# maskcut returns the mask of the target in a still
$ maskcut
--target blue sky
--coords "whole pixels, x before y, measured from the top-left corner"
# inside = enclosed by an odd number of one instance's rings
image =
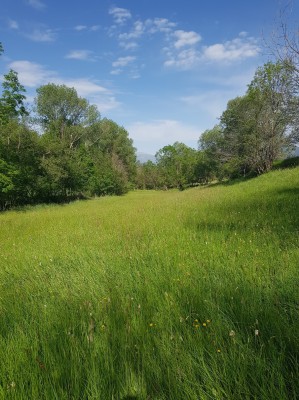
[[[199,136],[206,129],[212,128],[225,108],[228,100],[244,93],[257,67],[267,60],[263,46],[262,36],[268,37],[275,25],[283,0],[212,0],[208,1],[192,0],[120,0],[116,1],[104,0],[67,1],[59,0],[1,0],[0,39],[6,50],[0,61],[0,76],[11,68],[18,72],[20,82],[26,87],[28,100],[32,102],[37,87],[50,82],[75,87],[80,95],[99,107],[102,117],[109,117],[126,128],[138,151],[153,154],[165,145],[179,141],[196,148]],[[298,13],[298,0],[294,0],[293,13]]]

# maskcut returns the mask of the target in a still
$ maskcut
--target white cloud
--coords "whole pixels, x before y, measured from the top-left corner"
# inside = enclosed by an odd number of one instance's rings
[[[115,61],[112,64],[113,67],[116,68],[120,67],[124,67],[136,60],[136,57],[131,56],[127,56],[125,57],[120,57]]]
[[[56,40],[57,36],[56,32],[51,29],[39,28],[40,29],[35,29],[32,33],[28,34],[26,34],[27,37],[32,40],[38,42],[52,42]]]
[[[57,84],[65,84],[66,86],[73,87],[77,90],[79,95],[84,97],[101,93],[106,93],[106,94],[110,93],[110,91],[102,86],[101,86],[87,78],[69,79],[57,78],[56,81]]]
[[[169,47],[164,48],[163,50],[167,58],[163,65],[166,67],[173,67],[179,69],[186,70],[191,69],[198,65],[200,61],[201,55],[199,51],[195,46],[201,41],[201,37],[197,32],[191,31],[175,30],[169,37],[172,42]]]
[[[42,1],[38,0],[28,0],[27,3],[34,8],[38,10],[44,9],[46,6]]]
[[[12,29],[17,29],[15,30],[19,29],[19,26],[17,21],[10,19],[8,21],[9,28]]]
[[[219,43],[209,46],[204,47],[203,52],[203,58],[208,61],[223,62],[231,62],[257,56],[259,53],[260,49],[255,38],[245,36],[245,32],[241,32],[240,36],[230,41],[223,43]]]
[[[171,67],[184,70],[192,69],[192,68],[197,67],[201,64],[205,64],[209,62],[230,64],[234,62],[257,56],[260,50],[256,39],[252,37],[248,37],[246,32],[241,32],[238,37],[230,41],[223,43],[219,43],[208,46],[203,46],[200,50],[192,45],[192,40],[195,44],[196,37],[192,38],[192,35],[178,34],[179,40],[174,43],[173,47],[167,47],[163,49],[166,56],[165,67]],[[183,50],[180,48],[184,46],[192,46]],[[175,31],[174,34],[177,32],[183,32],[181,31]]]
[[[127,20],[131,18],[131,14],[129,10],[122,8],[117,7],[113,7],[109,9],[109,14],[113,16],[114,19],[117,24],[124,24]]]
[[[71,59],[86,61],[94,61],[95,59],[93,56],[93,52],[88,50],[72,50],[74,51],[70,51],[64,58]]]
[[[45,69],[42,65],[24,60],[19,61],[14,61],[8,66],[17,72],[18,72],[19,81],[24,85],[28,87],[36,87],[54,80],[58,75],[53,71]]]
[[[174,42],[174,47],[178,49],[185,46],[190,46],[194,45],[200,41],[201,40],[201,36],[197,33],[193,31],[189,31],[189,32],[181,30],[176,30],[173,34],[173,35],[176,39],[175,44]]]
[[[58,75],[58,73],[47,69],[42,65],[25,60],[13,62],[8,66],[18,72],[18,76],[21,83],[29,88],[36,88],[42,85],[48,84],[49,82],[61,85],[63,84],[69,87],[73,87],[77,90],[78,95],[88,99],[92,104],[96,104],[102,113],[117,108],[120,104],[116,99],[114,94],[108,89],[100,85],[95,81],[89,78],[66,79]]]
[[[177,141],[185,143],[189,143],[188,146],[196,146],[199,137],[202,131],[200,128],[186,124],[177,120],[169,120],[154,120],[150,122],[136,122],[126,127],[131,137],[134,141],[134,145],[137,147],[139,151],[143,151],[154,155],[158,150],[166,145],[171,144]]]

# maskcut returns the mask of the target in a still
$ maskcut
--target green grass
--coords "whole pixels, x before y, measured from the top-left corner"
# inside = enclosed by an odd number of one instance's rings
[[[298,398],[299,382],[299,168],[277,171],[239,184],[190,189],[183,192],[133,192],[123,197],[114,197],[78,202],[65,206],[41,206],[21,211],[10,211],[0,215],[0,399],[115,400],[144,399],[153,400],[234,399],[281,400]]]

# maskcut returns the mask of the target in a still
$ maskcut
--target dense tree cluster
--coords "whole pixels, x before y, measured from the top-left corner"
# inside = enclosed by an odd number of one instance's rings
[[[34,120],[34,125],[38,124],[42,129],[42,133],[32,129],[32,122],[29,124],[29,114],[25,108],[25,88],[19,83],[17,73],[11,70],[4,77],[2,85],[2,95],[0,99],[0,209],[5,209],[12,206],[42,202],[60,202],[84,196],[88,196],[125,193],[134,181],[136,173],[136,161],[135,150],[126,130],[109,119],[101,119],[97,108],[78,96],[76,90],[62,85],[48,84],[41,87],[37,90],[36,104],[36,114]]]

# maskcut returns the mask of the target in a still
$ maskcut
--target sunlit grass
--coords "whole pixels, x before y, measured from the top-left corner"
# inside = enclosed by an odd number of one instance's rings
[[[9,211],[0,216],[0,399],[163,399],[167,400],[208,399],[296,399],[299,392],[298,358],[299,350],[299,240],[299,168],[274,172],[252,180],[232,185],[190,189],[184,192],[133,192],[123,197],[112,197],[74,203],[66,206],[41,206],[22,211]]]

